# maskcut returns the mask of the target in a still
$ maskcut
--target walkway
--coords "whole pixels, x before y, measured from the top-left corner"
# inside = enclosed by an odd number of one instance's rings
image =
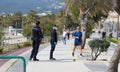
[[[86,57],[79,57],[79,59],[75,62],[74,63],[72,59],[73,59],[71,54],[72,52],[73,43],[73,39],[69,40],[68,40],[66,45],[65,45],[61,42],[58,43],[56,49],[54,53],[54,57],[57,59],[54,61],[49,60],[49,57],[50,45],[41,51],[39,52],[38,57],[40,60],[39,62],[30,61],[27,66],[27,72],[88,72],[89,70],[84,64],[84,63],[87,59],[88,57],[89,59],[89,53],[87,53],[87,50],[85,51],[83,55]],[[77,52],[78,54],[78,49]]]
[[[38,53],[38,54],[37,58],[41,60],[37,62],[38,61],[34,62],[36,61],[29,61],[27,67],[27,72],[107,72],[107,68],[109,63],[109,61],[114,52],[114,51],[116,48],[117,47],[111,44],[110,48],[108,50],[106,54],[106,52],[101,54],[96,61],[91,61],[87,59],[91,59],[91,54],[90,56],[91,51],[87,43],[88,43],[89,40],[91,40],[91,39],[87,39],[85,49],[84,48],[83,53],[84,57],[80,57],[79,54],[79,50],[76,50],[76,57],[77,59],[74,63],[73,60],[71,53],[72,53],[73,41],[75,39],[70,39],[72,40],[67,40],[67,44],[65,46],[62,42],[58,42],[56,49],[54,53],[54,57],[58,60],[53,61],[49,60],[49,57],[50,45],[48,46]],[[106,60],[108,61],[102,61],[103,59]],[[119,68],[120,70],[120,65]]]
[[[65,46],[60,40],[58,43],[55,51],[54,56],[57,60],[53,61],[49,60],[49,54],[50,48],[50,44],[46,44],[45,46],[41,45],[39,51],[38,55],[37,57],[41,60],[37,62],[33,61],[28,61],[28,59],[30,52],[25,57],[28,62],[27,65],[27,69],[26,67],[27,72],[106,72],[107,70],[107,66],[108,68],[109,61],[114,52],[114,51],[116,48],[117,47],[112,44],[111,45],[106,54],[106,52],[105,52],[100,55],[96,61],[91,61],[87,59],[91,59],[91,54],[90,56],[91,50],[88,45],[88,41],[92,39],[87,39],[86,41],[86,45],[84,49],[83,48],[83,53],[84,57],[80,57],[79,54],[79,49],[76,50],[76,57],[77,59],[74,63],[73,60],[71,53],[72,53],[73,41],[75,39],[69,39],[71,40],[67,40],[67,44]],[[22,70],[22,66],[20,61],[15,67],[13,66],[11,67],[13,68],[8,71],[9,72],[15,72],[15,71],[19,72],[23,72]],[[93,38],[93,36],[99,38],[98,35],[99,34],[95,34],[90,38]],[[101,60],[105,59],[108,61],[103,61]],[[119,67],[119,72],[120,70],[120,65]],[[21,66],[21,71],[20,69]]]

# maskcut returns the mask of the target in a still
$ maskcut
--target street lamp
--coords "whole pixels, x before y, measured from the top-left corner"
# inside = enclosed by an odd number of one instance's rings
[[[16,22],[16,26],[15,31],[16,29],[16,36],[17,34],[17,20]]]
[[[120,38],[119,31],[119,13],[118,16],[118,20],[117,31],[117,41],[119,36]]]

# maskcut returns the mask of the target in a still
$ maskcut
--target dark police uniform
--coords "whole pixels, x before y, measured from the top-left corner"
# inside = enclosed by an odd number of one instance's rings
[[[55,29],[54,28],[51,32],[51,41],[50,39],[51,46],[50,55],[50,59],[55,59],[53,57],[53,53],[55,49],[55,47],[57,43],[57,33]]]
[[[39,46],[43,37],[43,34],[40,27],[39,26],[35,26],[32,30],[32,36],[33,34],[32,39],[32,44],[33,48],[31,53],[30,60],[33,58],[34,61],[38,60],[36,57],[38,52]]]

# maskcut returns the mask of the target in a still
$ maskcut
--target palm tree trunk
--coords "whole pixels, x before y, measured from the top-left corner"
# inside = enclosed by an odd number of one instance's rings
[[[111,1],[113,3],[113,7],[116,12],[120,15],[120,0],[113,0],[113,2]]]
[[[117,49],[115,51],[110,61],[108,69],[108,72],[118,72],[118,66],[120,59],[120,43],[118,43]],[[113,0],[113,7],[118,14],[120,15],[120,0]]]
[[[82,36],[82,42],[83,40],[82,48],[84,49],[85,44],[86,40],[86,36],[87,32],[86,33],[87,29],[87,25],[88,21],[86,16],[91,9],[94,9],[92,8],[96,5],[95,4],[94,2],[92,6],[90,6],[84,13],[80,8],[80,14],[79,19],[81,28]]]
[[[119,43],[116,50],[115,51],[110,61],[108,69],[108,72],[118,72],[118,66],[120,58],[120,43]]]
[[[69,9],[71,2],[71,0],[67,0],[66,6],[64,11],[64,15],[67,16],[68,14]]]
[[[80,22],[81,22],[81,26],[82,38],[82,48],[83,50],[85,45],[86,39],[86,32],[87,34],[86,30],[87,26],[86,27],[87,23],[87,18],[82,19],[81,17]]]

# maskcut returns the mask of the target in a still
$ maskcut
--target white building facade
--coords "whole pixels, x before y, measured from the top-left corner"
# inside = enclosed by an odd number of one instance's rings
[[[119,29],[120,27],[119,28],[120,25],[118,25],[118,20],[120,22],[118,19],[119,19],[118,16],[118,14],[114,11],[115,12],[110,11],[109,14],[108,18],[104,21],[102,30],[106,31],[106,32],[108,36],[111,32],[112,34],[112,36],[116,38],[117,38],[118,27]]]

